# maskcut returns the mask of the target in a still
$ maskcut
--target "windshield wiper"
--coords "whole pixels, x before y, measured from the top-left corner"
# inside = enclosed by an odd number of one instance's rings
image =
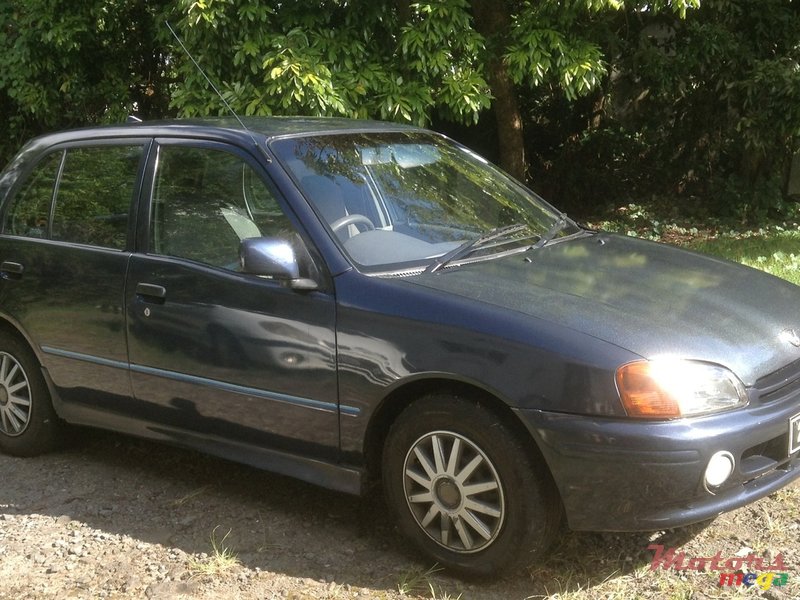
[[[497,228],[474,240],[469,240],[438,258],[426,269],[425,273],[432,273],[437,271],[450,263],[466,256],[472,252],[489,243],[503,237],[519,232],[528,228],[528,225],[522,224],[514,224],[508,226]]]
[[[541,237],[538,241],[529,248],[531,250],[537,250],[541,248],[551,241],[560,231],[564,229],[568,222],[566,215],[562,213],[545,233]]]

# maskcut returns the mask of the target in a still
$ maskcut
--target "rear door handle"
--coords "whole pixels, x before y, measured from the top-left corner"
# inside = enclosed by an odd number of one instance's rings
[[[163,303],[166,297],[166,290],[163,286],[146,283],[138,283],[136,286],[136,294],[148,300]]]
[[[24,271],[23,265],[19,263],[10,261],[3,261],[0,265],[0,277],[3,279],[20,279]]]

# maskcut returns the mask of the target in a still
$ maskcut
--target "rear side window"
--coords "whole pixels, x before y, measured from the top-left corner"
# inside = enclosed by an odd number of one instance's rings
[[[4,231],[9,234],[28,237],[43,238],[47,237],[51,205],[60,164],[64,153],[60,151],[51,154],[44,158],[33,170],[22,187],[16,195],[6,217]]]
[[[143,150],[141,146],[99,146],[68,149],[58,187],[50,239],[118,249],[123,249],[126,245],[130,209],[133,198],[139,165]]]
[[[14,197],[6,214],[4,229],[5,234],[70,242],[121,250],[126,247],[130,209],[134,196],[143,145],[103,146],[69,148],[53,152],[38,163]]]

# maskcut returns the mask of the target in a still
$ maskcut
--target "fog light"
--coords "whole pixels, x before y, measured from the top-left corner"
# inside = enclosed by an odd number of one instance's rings
[[[734,457],[728,451],[719,451],[712,456],[707,466],[705,473],[705,481],[708,486],[717,487],[723,484],[732,473],[735,465]]]

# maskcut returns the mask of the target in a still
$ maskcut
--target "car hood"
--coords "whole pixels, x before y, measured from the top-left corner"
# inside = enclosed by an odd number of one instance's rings
[[[673,356],[714,362],[732,369],[748,387],[759,378],[800,358],[800,350],[780,336],[788,328],[800,332],[800,287],[748,267],[669,246],[617,235],[591,234],[558,242],[525,253],[453,267],[412,277],[406,281],[556,323],[606,341],[647,358]]]

